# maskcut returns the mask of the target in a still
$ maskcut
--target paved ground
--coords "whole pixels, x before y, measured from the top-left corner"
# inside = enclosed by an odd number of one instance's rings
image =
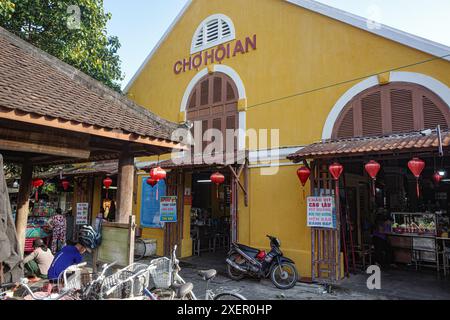
[[[211,282],[211,288],[216,290],[221,288],[235,290],[251,300],[279,300],[283,299],[292,300],[388,300],[411,299],[450,299],[450,279],[438,279],[435,272],[429,271],[402,270],[398,269],[382,271],[381,284],[382,290],[368,290],[366,283],[369,275],[361,274],[353,275],[334,286],[331,293],[327,293],[322,285],[299,283],[293,288],[289,290],[279,290],[268,280],[247,279],[237,282],[226,277],[225,264],[220,254],[205,254],[200,257],[194,257],[182,260],[181,266],[183,270],[179,273],[185,280],[194,284],[194,291],[199,298],[204,297],[206,284],[197,274],[198,270],[215,268],[218,272],[218,276]]]

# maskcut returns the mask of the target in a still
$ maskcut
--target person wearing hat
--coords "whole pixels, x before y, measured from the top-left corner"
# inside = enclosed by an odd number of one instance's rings
[[[54,257],[50,249],[47,248],[42,239],[34,239],[33,245],[34,251],[23,260],[27,273],[27,274],[36,278],[47,279],[48,275],[48,271],[52,262]]]
[[[100,244],[101,238],[99,234],[90,226],[83,226],[79,233],[78,242],[74,246],[68,245],[62,248],[57,254],[54,258],[48,271],[48,279],[54,282],[58,280],[59,276],[70,266],[80,264],[83,259],[82,255],[96,248]]]

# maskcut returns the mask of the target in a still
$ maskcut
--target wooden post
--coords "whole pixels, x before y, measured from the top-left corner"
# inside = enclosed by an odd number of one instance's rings
[[[132,214],[133,206],[133,199],[134,175],[135,171],[134,164],[134,158],[127,147],[122,153],[119,160],[118,177],[119,181],[118,186],[118,204],[116,214],[116,222],[121,223],[129,223],[129,218]]]
[[[33,167],[31,162],[27,158],[22,165],[22,170],[19,190],[17,204],[16,231],[19,244],[20,253],[23,258],[25,246],[26,230],[28,218],[29,210],[29,197],[31,189],[32,173]]]

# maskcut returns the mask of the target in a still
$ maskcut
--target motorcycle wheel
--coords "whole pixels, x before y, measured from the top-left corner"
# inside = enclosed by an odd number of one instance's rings
[[[245,275],[240,271],[235,269],[231,265],[227,264],[227,271],[228,275],[232,280],[239,281],[243,279]],[[235,257],[238,255],[234,254],[236,255],[233,255],[229,258],[233,261],[235,261]]]
[[[272,282],[276,287],[280,289],[285,290],[293,288],[298,280],[298,273],[296,267],[291,263],[283,262],[274,266],[271,271],[270,276]]]

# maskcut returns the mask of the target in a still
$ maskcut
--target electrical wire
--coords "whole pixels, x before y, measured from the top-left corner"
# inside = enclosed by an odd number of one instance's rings
[[[438,60],[441,60],[445,58],[450,57],[450,54],[436,57],[429,59],[406,65],[380,72],[347,80],[317,88],[304,91],[290,95],[270,100],[252,105],[248,106],[247,110],[257,107],[289,99],[300,96],[319,91],[346,84],[361,80],[367,79],[367,78],[389,72],[420,65]]]

